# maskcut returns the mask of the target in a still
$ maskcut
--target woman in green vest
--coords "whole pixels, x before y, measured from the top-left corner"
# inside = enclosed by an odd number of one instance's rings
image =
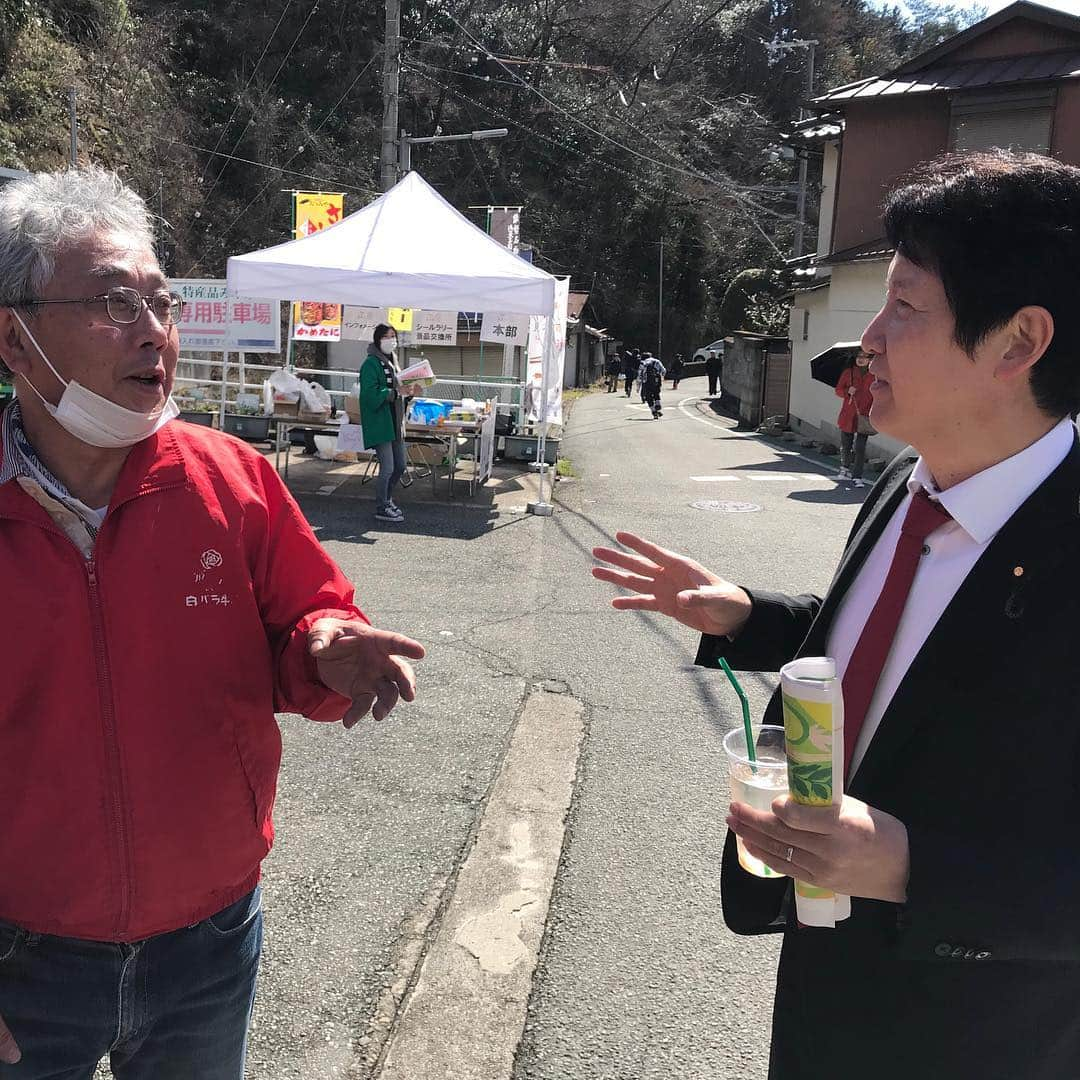
[[[392,500],[393,490],[405,472],[406,456],[403,435],[405,396],[402,391],[394,356],[397,345],[397,331],[385,324],[379,324],[360,370],[359,385],[359,399],[364,445],[377,453],[379,469],[376,484],[376,518],[383,522],[404,523],[404,515]]]

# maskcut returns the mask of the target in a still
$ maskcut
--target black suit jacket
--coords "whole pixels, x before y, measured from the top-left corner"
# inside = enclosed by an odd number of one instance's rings
[[[738,868],[732,835],[725,845],[722,876],[724,919],[737,934],[785,932],[775,1004],[770,1076],[782,1080],[976,1080],[1067,1080],[1080,1077],[1080,542],[1080,445],[1075,441],[1067,458],[1001,529],[959,589],[903,678],[849,787],[849,794],[899,818],[908,828],[911,869],[906,905],[852,899],[852,917],[833,930],[795,927],[789,882],[753,878]],[[835,579],[825,599],[753,592],[753,615],[736,641],[703,637],[697,661],[712,667],[722,655],[737,669],[773,671],[797,655],[823,655],[837,607],[904,495],[916,456],[908,453],[895,460],[873,489],[858,516]],[[765,722],[783,723],[778,693],[770,703]]]

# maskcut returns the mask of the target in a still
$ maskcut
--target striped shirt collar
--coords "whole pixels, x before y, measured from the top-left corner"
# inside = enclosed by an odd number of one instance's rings
[[[0,462],[0,485],[19,478],[35,483],[47,495],[77,515],[85,524],[91,535],[95,535],[98,527],[97,514],[69,492],[66,488],[41,462],[27,436],[23,426],[20,407],[17,400],[8,405],[0,416],[0,440],[3,458]]]

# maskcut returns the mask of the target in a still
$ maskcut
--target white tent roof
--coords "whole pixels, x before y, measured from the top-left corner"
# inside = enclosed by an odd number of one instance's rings
[[[438,310],[489,311],[510,314],[547,315],[553,311],[555,278],[513,254],[458,212],[414,171],[388,192],[335,225],[303,238],[228,259],[227,284],[231,295],[288,300],[307,299],[375,307],[391,306]]]

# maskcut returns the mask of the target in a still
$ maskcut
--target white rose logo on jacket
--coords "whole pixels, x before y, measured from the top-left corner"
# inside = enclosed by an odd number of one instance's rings
[[[223,561],[221,554],[213,549],[208,549],[201,556],[201,564],[204,569],[209,570],[217,568],[221,566]]]
[[[212,607],[228,607],[232,602],[231,597],[223,590],[224,578],[211,572],[221,568],[224,561],[220,552],[212,548],[208,548],[200,555],[199,564],[193,575],[194,590],[183,599],[186,608]]]

